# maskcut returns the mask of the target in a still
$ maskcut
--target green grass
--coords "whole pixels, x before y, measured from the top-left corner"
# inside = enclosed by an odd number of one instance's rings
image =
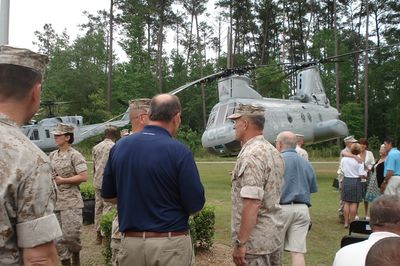
[[[336,175],[337,163],[327,162],[329,163],[313,163],[317,176],[318,188],[318,192],[312,195],[312,206],[310,210],[313,226],[307,237],[307,244],[306,265],[332,265],[333,259],[336,252],[340,246],[340,240],[347,232],[338,221],[337,211],[338,203],[338,192],[333,190],[332,185],[332,179]],[[233,169],[235,160],[226,160],[223,157],[224,162],[212,160],[212,162],[206,162],[202,160],[197,160],[197,163],[202,182],[205,188],[207,203],[215,207],[216,220],[215,229],[215,242],[230,245],[230,219],[231,205],[230,192],[231,188],[230,173]],[[284,258],[284,265],[290,265],[290,254],[285,251]],[[88,182],[92,183],[92,163],[88,162],[89,177]]]
[[[337,215],[338,193],[332,189],[332,180],[335,175],[337,168],[337,163],[319,163],[313,165],[317,175],[318,183],[318,192],[312,195],[311,217],[313,224],[312,229],[309,233],[307,239],[307,248],[306,261],[307,265],[331,265],[335,254],[340,246],[340,240],[347,232],[338,221]],[[198,166],[203,184],[205,188],[207,203],[216,207],[216,224],[215,241],[221,243],[230,245],[230,212],[231,208],[230,191],[230,176],[229,172],[233,169],[234,162],[218,163],[202,163],[198,163]],[[290,265],[290,257],[289,253],[285,252],[284,257],[284,265]]]

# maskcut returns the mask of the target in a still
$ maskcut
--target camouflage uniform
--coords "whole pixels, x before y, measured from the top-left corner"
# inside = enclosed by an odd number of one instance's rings
[[[82,212],[83,202],[78,184],[62,184],[58,186],[58,195],[55,209],[55,213],[61,226],[63,234],[62,238],[56,243],[58,253],[61,260],[66,260],[72,258],[72,252],[78,252],[82,249],[81,242]],[[53,174],[66,178],[74,176],[82,172],[87,171],[87,167],[85,159],[80,153],[71,147],[69,147],[66,152],[61,152],[58,150],[51,152],[49,156],[50,158]]]
[[[119,231],[118,217],[118,213],[116,213],[116,216],[113,221],[112,226],[111,244],[112,256],[111,261],[113,266],[118,266],[119,264],[117,259],[119,255],[121,249],[120,248],[122,235]]]
[[[93,171],[94,170],[93,186],[95,190],[95,227],[96,231],[100,232],[100,219],[103,214],[107,212],[112,209],[112,204],[104,201],[101,196],[101,189],[104,169],[107,162],[110,150],[114,144],[112,140],[107,138],[92,148]]]
[[[0,265],[22,265],[22,249],[34,247],[52,241],[61,235],[61,230],[53,211],[56,199],[55,187],[52,180],[50,164],[47,156],[23,134],[16,123],[0,112],[0,219],[1,223],[0,230]]]
[[[232,187],[231,191],[232,209],[231,225],[232,235],[232,241],[236,240],[240,227],[243,198],[259,199],[262,203],[258,213],[257,223],[251,232],[248,242],[246,244],[246,258],[251,266],[259,263],[270,263],[267,265],[279,265],[281,259],[280,250],[282,245],[281,232],[283,228],[281,209],[279,204],[283,179],[284,163],[280,154],[261,134],[247,141],[243,146],[239,154],[232,176]]]

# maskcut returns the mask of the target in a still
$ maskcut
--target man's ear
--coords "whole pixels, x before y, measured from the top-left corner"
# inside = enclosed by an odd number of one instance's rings
[[[40,83],[39,81],[35,83],[31,91],[31,99],[34,103],[38,103],[40,102],[41,94],[41,81]]]

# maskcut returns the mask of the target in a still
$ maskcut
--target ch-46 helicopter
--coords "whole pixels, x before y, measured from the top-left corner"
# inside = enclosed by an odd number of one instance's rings
[[[218,88],[219,102],[213,107],[209,116],[206,128],[202,136],[202,145],[211,153],[224,156],[232,156],[238,154],[241,148],[240,143],[235,140],[235,135],[232,121],[226,118],[233,113],[235,108],[240,104],[251,104],[265,107],[265,124],[263,135],[268,141],[273,142],[278,134],[283,131],[287,130],[304,135],[304,138],[307,143],[312,143],[325,141],[348,135],[348,129],[346,124],[340,120],[338,111],[330,105],[320,78],[319,71],[316,64],[308,63],[303,65],[297,75],[297,86],[295,95],[286,100],[285,99],[265,98],[252,88],[250,78],[245,75],[247,69],[229,69],[203,78],[185,85],[171,92],[171,94],[175,94],[199,82],[204,82],[218,78]]]
[[[54,139],[51,133],[55,128],[58,123],[64,123],[69,124],[74,126],[74,145],[82,141],[87,138],[103,133],[106,126],[111,125],[118,127],[123,127],[129,123],[129,107],[125,112],[105,122],[96,124],[84,125],[82,116],[57,116],[43,119],[37,122],[31,123],[27,125],[22,126],[21,129],[26,136],[41,149],[44,151],[51,151],[57,149]],[[120,117],[122,117],[118,120],[112,121]]]
[[[288,130],[304,135],[305,142],[311,143],[324,141],[348,135],[348,130],[346,124],[340,120],[338,111],[330,105],[322,84],[317,66],[312,63],[300,70],[297,76],[297,87],[295,95],[287,100],[263,97],[252,87],[250,78],[245,75],[249,68],[235,69],[228,69],[202,78],[184,85],[168,93],[176,94],[198,83],[205,82],[218,79],[218,88],[219,102],[212,108],[205,131],[202,136],[202,145],[211,153],[223,156],[234,156],[240,151],[240,143],[236,141],[232,121],[226,118],[234,112],[235,107],[239,104],[251,104],[264,106],[266,112],[264,134],[266,139],[272,142],[281,131]],[[37,123],[23,126],[22,130],[38,147],[45,151],[57,149],[51,134],[57,124],[61,122],[74,125],[75,129],[74,136],[74,145],[89,137],[100,134],[104,131],[106,125],[113,125],[121,128],[129,123],[129,107],[126,112],[103,123],[88,125],[83,125],[83,116],[61,116],[43,119]],[[120,120],[112,121],[121,116]]]

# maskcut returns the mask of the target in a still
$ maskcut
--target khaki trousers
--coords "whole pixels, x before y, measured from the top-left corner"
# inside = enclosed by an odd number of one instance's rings
[[[385,195],[399,195],[400,197],[400,176],[392,176],[389,180],[389,181],[384,192]]]
[[[183,236],[151,238],[131,237],[122,237],[120,251],[118,257],[119,266],[129,266],[133,265],[138,266],[144,265],[149,266],[153,265],[166,266],[185,266],[194,265],[194,254],[190,236],[188,235],[181,235]]]

